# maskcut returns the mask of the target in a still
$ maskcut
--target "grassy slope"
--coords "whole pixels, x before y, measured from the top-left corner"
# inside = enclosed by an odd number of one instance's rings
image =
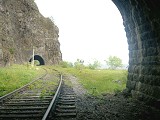
[[[13,65],[13,66],[5,68],[0,68],[0,96],[2,96],[18,88],[19,88],[24,85],[32,81],[37,75],[41,74],[43,70],[41,69],[37,70],[35,67],[33,68],[22,65]]]
[[[87,89],[90,94],[99,95],[107,93],[112,93],[121,91],[125,88],[126,84],[127,76],[127,71],[125,70],[96,70],[84,69],[80,71],[80,70],[73,68],[61,68],[59,67],[55,69],[57,69],[64,72],[65,73],[69,73],[78,77],[79,78],[79,82]],[[42,73],[42,71],[45,72],[42,69],[36,70],[36,67],[32,68],[22,65],[14,65],[14,66],[6,68],[0,68],[0,96],[1,96],[10,92],[28,83],[33,80],[33,78]],[[45,68],[54,68],[50,66]]]
[[[80,79],[80,83],[87,89],[89,93],[95,95],[99,95],[107,93],[113,93],[122,91],[126,86],[127,75],[127,71],[125,70],[94,70],[84,69],[80,71],[76,69],[72,68],[61,68],[61,71],[64,71],[71,74],[76,76]]]

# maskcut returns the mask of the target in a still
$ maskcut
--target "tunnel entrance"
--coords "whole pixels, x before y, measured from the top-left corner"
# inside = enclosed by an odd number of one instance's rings
[[[40,56],[39,55],[35,55],[34,58],[35,63],[37,66],[44,65],[45,65],[44,59]],[[32,58],[28,61],[31,63],[32,62]]]

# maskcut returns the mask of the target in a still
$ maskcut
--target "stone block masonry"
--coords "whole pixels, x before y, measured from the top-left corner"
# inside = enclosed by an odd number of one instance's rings
[[[113,1],[119,10],[121,14],[123,19],[123,23],[125,27],[126,35],[128,40],[129,50],[129,62],[128,75],[127,88],[128,92],[132,94],[133,98],[135,98],[143,101],[149,104],[152,104],[156,103],[160,101],[160,12],[159,14],[160,8],[160,4],[158,0],[113,0]]]

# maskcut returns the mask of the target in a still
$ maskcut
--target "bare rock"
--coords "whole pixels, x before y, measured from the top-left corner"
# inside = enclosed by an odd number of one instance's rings
[[[62,55],[60,49],[60,44],[58,40],[59,35],[59,30],[58,28],[50,18],[46,18],[41,15],[36,4],[35,4],[34,0],[0,0],[0,63],[4,65],[15,63],[24,63],[29,61],[32,57],[32,52],[33,46],[35,50],[35,54],[41,56],[44,60],[46,65],[47,64],[58,64],[62,59]]]

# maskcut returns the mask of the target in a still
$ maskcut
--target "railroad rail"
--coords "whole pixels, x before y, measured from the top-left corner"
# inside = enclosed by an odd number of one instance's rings
[[[75,118],[76,118],[77,113],[76,108],[76,96],[71,88],[65,85],[62,87],[62,90],[60,95],[58,99],[58,100],[54,114],[55,119],[56,118],[60,118],[58,117],[63,118],[69,118],[73,120]]]
[[[47,70],[45,68],[44,71],[45,69],[45,74],[44,74],[41,76],[37,78],[31,82],[23,86],[22,87],[15,90],[14,91],[7,94],[1,97],[0,98],[0,104],[2,104],[8,99],[9,99],[14,95],[18,93],[22,92],[26,89],[33,83],[40,79],[44,78],[47,74]]]
[[[77,113],[76,108],[76,96],[73,90],[73,88],[67,85],[66,85],[64,81],[62,81],[62,85],[61,85],[59,93],[56,94],[58,95],[54,97],[56,97],[54,103],[52,113],[53,114],[46,119],[50,120],[76,120]],[[44,118],[43,120],[45,120]]]
[[[0,120],[26,120],[51,120],[61,118],[61,117],[66,118],[74,118],[76,117],[75,96],[73,90],[68,90],[63,81],[62,75],[59,72],[59,78],[60,78],[58,87],[57,88],[56,92],[55,93],[55,89],[51,89],[55,87],[55,85],[51,84],[45,88],[46,83],[47,85],[47,80],[43,79],[48,75],[47,71],[46,73],[37,79],[36,79],[30,83],[12,92],[4,96],[0,97]],[[52,81],[48,81],[49,84]],[[45,94],[43,94],[43,91],[45,91]]]

